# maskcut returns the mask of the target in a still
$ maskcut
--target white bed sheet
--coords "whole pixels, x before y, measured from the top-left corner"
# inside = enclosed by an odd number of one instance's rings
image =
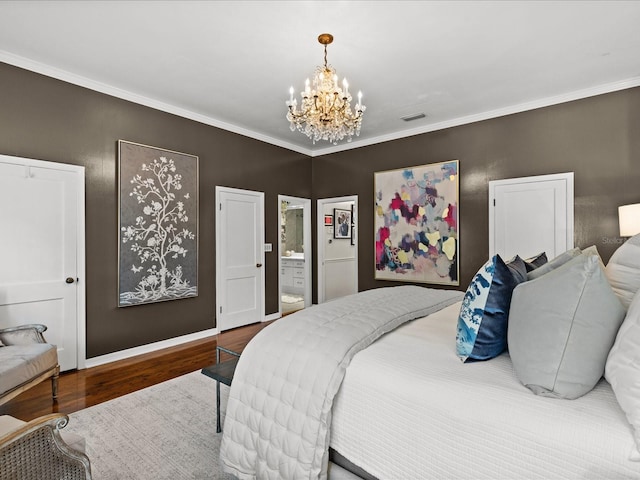
[[[460,302],[434,314],[405,324],[354,356],[334,403],[330,445],[338,452],[379,479],[510,479],[529,478],[552,479],[640,479],[640,463],[628,460],[634,444],[630,427],[608,383],[602,379],[593,391],[576,400],[551,399],[534,395],[517,380],[507,353],[489,361],[463,364],[455,354],[455,335]]]

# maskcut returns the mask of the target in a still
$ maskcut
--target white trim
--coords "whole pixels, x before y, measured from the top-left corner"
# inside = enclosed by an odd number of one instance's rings
[[[77,369],[82,369],[86,368],[86,279],[86,242],[85,238],[86,234],[85,215],[85,167],[78,167],[77,216],[78,238],[76,256],[76,265],[78,282],[77,301]]]
[[[315,150],[278,139],[232,124],[151,98],[121,89],[5,51],[0,49],[0,61],[12,65],[112,96],[176,115],[218,128],[236,133],[312,157],[320,156],[353,149],[453,127],[545,107],[640,86],[640,76],[557,95],[515,105],[448,120],[411,129],[359,140]]]
[[[197,340],[214,336],[218,334],[217,328],[214,328],[169,339],[148,344],[87,359],[85,368],[90,368],[112,362],[127,359],[136,356],[149,353],[183,344]]]
[[[39,168],[72,172],[76,174],[77,203],[76,276],[78,278],[76,296],[76,355],[77,369],[85,369],[86,353],[86,244],[85,219],[85,167],[81,166],[42,160],[0,154],[0,160],[11,163],[16,162],[20,165],[26,165]]]
[[[317,291],[317,304],[324,303],[325,280],[324,276],[325,250],[325,243],[321,240],[325,237],[324,212],[323,206],[327,204],[349,202],[354,202],[354,214],[356,225],[355,260],[355,291],[358,291],[358,238],[359,233],[358,226],[359,222],[358,209],[358,195],[353,195],[349,196],[317,199],[317,273],[318,282]]]
[[[456,118],[408,130],[404,130],[367,139],[355,140],[351,142],[312,151],[311,156],[315,157],[399,139],[477,122],[523,112],[555,105],[640,86],[640,75],[629,79],[580,90],[510,106],[502,108]]]
[[[170,113],[208,125],[255,139],[307,155],[312,157],[312,150],[238,126],[167,103],[103,83],[60,69],[13,54],[6,51],[0,50],[0,61],[9,64],[92,90],[162,111]]]

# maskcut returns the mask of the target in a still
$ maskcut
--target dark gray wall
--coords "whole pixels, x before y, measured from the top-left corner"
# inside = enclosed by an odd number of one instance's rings
[[[279,240],[277,194],[311,198],[311,162],[307,156],[196,122],[102,94],[8,65],[0,63],[0,153],[10,155],[85,166],[86,170],[86,220],[87,356],[92,357],[215,327],[215,307],[214,198],[217,185],[265,192],[266,241],[277,247]],[[117,139],[126,140],[199,156],[200,180],[199,203],[200,221],[199,234],[199,297],[117,309],[118,224],[117,201]],[[276,253],[266,253],[266,314],[278,311],[278,267]]]
[[[553,106],[324,156],[313,159],[313,199],[350,195],[359,195],[359,268],[358,277],[360,290],[397,284],[374,280],[373,172],[456,159],[460,160],[460,289],[465,289],[472,277],[488,257],[488,182],[492,180],[566,172],[575,172],[575,245],[582,247],[596,245],[605,262],[622,240],[618,237],[617,206],[640,201],[640,87]]]
[[[92,357],[215,327],[214,186],[219,185],[265,192],[266,219],[266,241],[278,246],[278,193],[315,199],[355,194],[359,195],[359,286],[363,290],[395,283],[374,281],[373,232],[373,172],[455,159],[460,160],[460,246],[461,290],[488,256],[488,180],[573,171],[575,175],[575,242],[580,247],[595,244],[606,261],[618,245],[617,206],[640,201],[640,87],[619,92],[310,159],[288,150],[0,63],[0,153],[4,154],[79,165],[86,167],[87,326],[87,355]],[[117,305],[117,139],[126,140],[192,154],[200,157],[200,188],[199,297],[119,309]],[[266,314],[277,311],[278,268],[275,253],[266,254]]]

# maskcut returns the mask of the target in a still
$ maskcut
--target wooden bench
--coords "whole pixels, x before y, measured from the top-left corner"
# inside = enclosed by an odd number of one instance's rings
[[[231,386],[236,367],[239,360],[240,354],[219,346],[216,349],[216,364],[203,368],[201,373],[215,380],[216,380],[216,413],[217,425],[216,429],[217,433],[222,432],[220,414],[220,383]],[[220,362],[220,353],[224,352],[237,358],[223,362]]]

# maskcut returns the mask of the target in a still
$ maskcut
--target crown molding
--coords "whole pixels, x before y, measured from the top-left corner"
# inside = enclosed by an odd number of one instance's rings
[[[620,81],[575,91],[560,95],[540,99],[507,107],[426,125],[409,130],[405,130],[345,144],[314,150],[311,157],[315,157],[399,139],[481,121],[555,105],[640,86],[640,76]]]
[[[118,98],[169,113],[241,135],[312,157],[316,157],[404,138],[499,117],[523,112],[617,91],[640,86],[640,76],[532,101],[426,125],[412,129],[400,131],[329,147],[316,149],[306,148],[232,124],[151,98],[115,87],[1,50],[0,51],[0,61],[12,65]]]
[[[204,115],[154,99],[87,78],[82,76],[4,51],[0,49],[0,61],[21,68],[95,91],[178,116],[248,137],[303,154],[312,157],[312,150],[262,134]]]

